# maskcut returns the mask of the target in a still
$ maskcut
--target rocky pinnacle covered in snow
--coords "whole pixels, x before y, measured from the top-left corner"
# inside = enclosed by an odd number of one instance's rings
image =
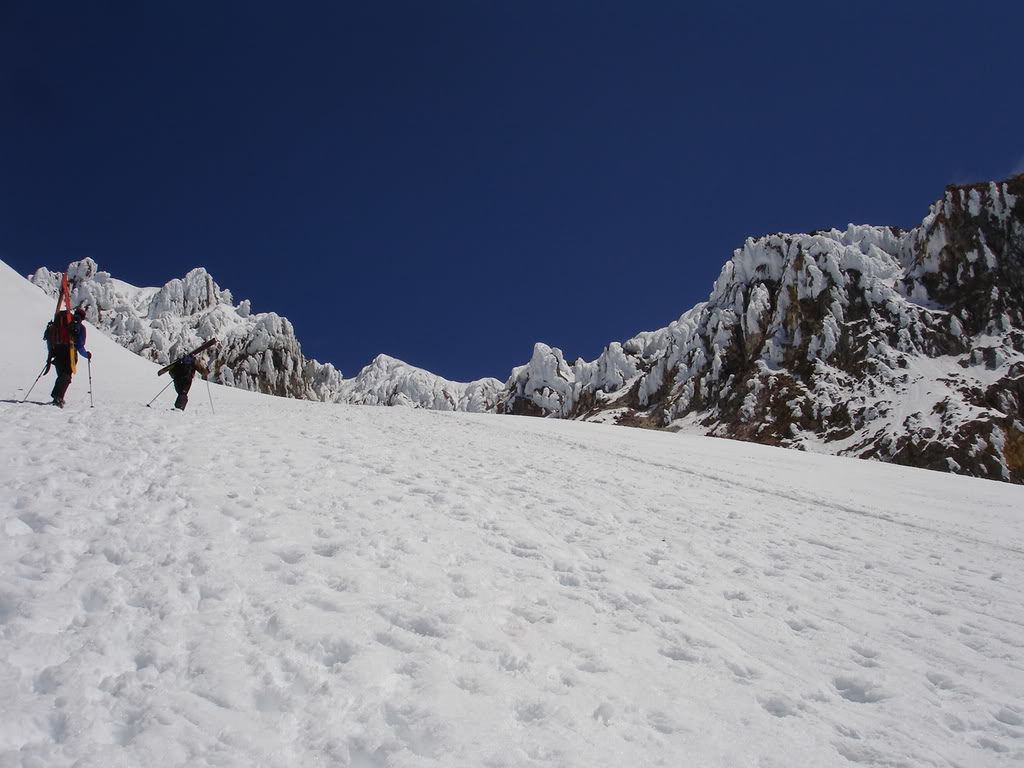
[[[477,412],[495,412],[503,385],[499,379],[487,378],[468,383],[453,382],[383,354],[378,356],[353,379],[345,380],[336,399],[340,402],[359,405],[398,405],[450,411]]]
[[[126,347],[163,364],[180,351],[214,335],[225,340],[215,367],[217,381],[277,395],[351,403],[535,415],[695,432],[842,455],[854,456],[1024,483],[1024,175],[1004,181],[950,187],[915,229],[856,225],[808,234],[773,234],[747,240],[726,263],[707,301],[690,309],[668,327],[610,344],[596,360],[567,362],[560,350],[538,342],[528,363],[513,369],[508,381],[451,382],[383,354],[347,381],[333,366],[304,359],[289,321],[273,313],[252,315],[247,301],[238,304],[201,268],[160,288],[134,288],[99,271],[90,258],[69,267],[75,301],[89,300],[89,319]],[[57,275],[41,268],[31,280],[54,294]]]
[[[797,235],[777,234],[748,239],[725,265],[709,298],[665,328],[610,345],[596,361],[566,364],[560,351],[538,343],[528,364],[514,370],[501,408],[507,412],[700,431],[706,434],[887,461],[1016,482],[1024,481],[1024,175],[1006,181],[950,187],[915,230],[862,226]]]

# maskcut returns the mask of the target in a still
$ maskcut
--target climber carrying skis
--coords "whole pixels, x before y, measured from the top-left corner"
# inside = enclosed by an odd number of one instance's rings
[[[43,338],[47,345],[47,360],[44,374],[49,372],[51,366],[56,369],[57,377],[51,395],[53,405],[63,408],[65,403],[64,398],[77,367],[77,359],[79,355],[91,360],[92,354],[85,349],[86,329],[83,323],[86,313],[85,307],[80,305],[73,313],[71,310],[70,295],[66,272],[61,279],[61,287],[53,320],[48,323]],[[65,309],[60,309],[63,302]]]
[[[177,396],[174,407],[183,411],[187,405],[189,392],[195,372],[199,371],[204,377],[208,375],[208,370],[197,358],[193,352],[181,357],[167,368],[173,381]]]

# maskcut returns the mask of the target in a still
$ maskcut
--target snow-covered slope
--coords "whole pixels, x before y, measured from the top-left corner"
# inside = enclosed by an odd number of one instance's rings
[[[52,309],[49,299],[0,265],[0,389],[10,397],[0,407],[0,766],[339,766],[343,768],[677,766],[1017,766],[1024,760],[1024,604],[1024,487],[725,440],[563,421],[348,406],[279,398],[213,385],[214,414],[200,387],[186,413],[143,406],[158,389],[157,366],[93,334],[95,405],[90,409],[84,370],[74,379],[65,410],[34,404],[52,383],[52,373],[25,404],[17,403],[43,364],[39,331]]]

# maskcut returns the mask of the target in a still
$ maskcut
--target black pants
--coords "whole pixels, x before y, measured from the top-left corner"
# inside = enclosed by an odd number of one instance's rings
[[[194,367],[178,365],[171,372],[177,397],[174,406],[177,409],[184,410],[188,401],[188,395],[193,379],[195,371]]]
[[[72,380],[72,345],[53,345],[52,350],[52,362],[57,374],[57,378],[51,393],[53,400],[63,401],[66,392]]]

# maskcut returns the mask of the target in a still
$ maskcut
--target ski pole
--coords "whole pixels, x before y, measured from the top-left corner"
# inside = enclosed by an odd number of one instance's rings
[[[173,383],[173,379],[162,389],[160,391],[149,403],[147,403],[146,407],[150,407],[153,402]]]
[[[94,408],[93,393],[93,387],[91,371],[91,357],[87,359],[88,365],[89,388],[90,402],[90,408]]]
[[[38,382],[44,374],[49,366],[48,362],[43,369],[37,377],[21,402],[24,403],[27,399],[33,389]]]
[[[206,380],[208,392],[209,399],[211,408],[211,412],[215,415],[215,412],[213,404],[211,390],[208,378]]]

